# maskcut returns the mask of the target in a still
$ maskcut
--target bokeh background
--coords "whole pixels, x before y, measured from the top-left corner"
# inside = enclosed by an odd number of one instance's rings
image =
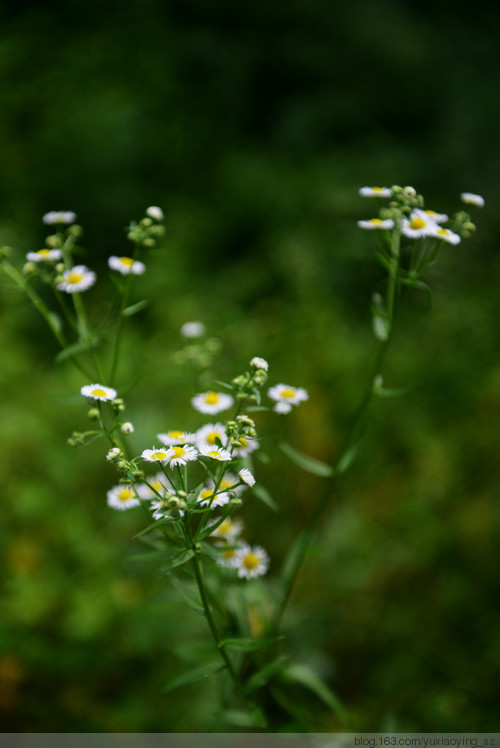
[[[477,4],[462,11],[452,2],[283,0],[236,3],[220,0],[45,1],[40,3],[1,3],[0,243],[14,247],[19,265],[27,251],[43,247],[42,214],[53,209],[75,210],[84,229],[88,263],[104,281],[108,255],[126,253],[125,226],[153,203],[165,210],[167,234],[163,250],[153,251],[137,294],[153,299],[150,308],[131,321],[124,383],[136,382],[128,397],[130,419],[139,424],[138,449],[149,445],[157,430],[197,424],[188,404],[193,388],[172,356],[183,344],[178,331],[184,321],[200,318],[223,346],[213,375],[224,380],[244,369],[253,354],[270,360],[272,381],[306,386],[311,398],[287,422],[289,442],[322,460],[333,460],[364,385],[375,350],[369,315],[370,296],[383,279],[373,255],[372,236],[357,230],[355,220],[369,217],[371,205],[356,194],[361,185],[413,184],[436,211],[454,212],[462,190],[484,194],[487,206],[477,214],[478,234],[457,247],[446,247],[429,279],[435,295],[432,309],[419,295],[407,294],[384,375],[387,385],[409,387],[404,397],[377,402],[370,431],[356,465],[340,480],[316,550],[304,568],[285,623],[290,644],[299,658],[316,668],[350,711],[354,730],[497,731],[500,691],[498,431],[500,364],[498,351],[500,190],[498,9]],[[0,638],[0,712],[3,731],[162,732],[232,729],[213,722],[212,688],[198,685],[161,697],[163,683],[190,667],[206,635],[195,615],[179,607],[176,592],[156,576],[155,566],[134,563],[131,537],[144,522],[136,512],[114,513],[105,506],[105,493],[116,477],[98,442],[79,452],[65,446],[71,430],[85,428],[85,412],[74,394],[84,382],[66,365],[53,365],[57,347],[25,298],[2,278],[0,302],[0,464],[2,579]],[[292,467],[280,456],[265,483],[283,510],[278,515],[253,502],[244,511],[249,529],[278,562],[311,512],[321,481]],[[347,729],[336,717],[312,704],[311,728],[322,732]]]

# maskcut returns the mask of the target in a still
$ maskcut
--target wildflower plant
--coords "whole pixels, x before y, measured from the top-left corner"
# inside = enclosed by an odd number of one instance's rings
[[[70,361],[82,375],[80,394],[93,428],[73,433],[67,443],[75,448],[101,438],[107,443],[102,457],[116,468],[115,482],[102,491],[110,510],[143,512],[147,523],[134,537],[149,548],[148,556],[158,562],[158,575],[167,578],[187,604],[203,616],[213,643],[213,656],[165,685],[165,691],[218,674],[222,685],[220,718],[225,724],[254,729],[270,729],[276,705],[297,720],[297,685],[309,690],[332,711],[341,726],[349,726],[349,716],[331,690],[308,665],[292,663],[282,631],[282,620],[299,572],[331,498],[333,481],[351,465],[359,451],[363,421],[374,397],[396,395],[383,387],[382,369],[392,336],[398,306],[404,287],[429,290],[423,278],[444,247],[458,244],[476,229],[467,213],[460,211],[452,218],[424,207],[424,199],[411,187],[362,187],[359,194],[379,206],[377,215],[357,222],[362,230],[374,230],[378,241],[375,257],[386,273],[385,294],[375,293],[372,298],[373,331],[380,345],[367,386],[333,464],[329,466],[283,442],[280,449],[297,466],[326,480],[307,523],[282,562],[261,546],[259,537],[248,537],[239,514],[242,504],[259,500],[273,510],[279,509],[261,482],[253,461],[254,453],[261,454],[264,465],[270,463],[258,423],[260,411],[271,410],[276,420],[291,417],[296,407],[307,407],[308,391],[297,384],[267,384],[272,365],[259,355],[251,358],[247,369],[228,382],[213,382],[210,389],[193,394],[185,409],[200,420],[197,430],[168,422],[147,444],[137,444],[134,421],[124,420],[125,399],[118,377],[122,338],[127,318],[141,311],[148,301],[132,301],[135,286],[148,267],[148,253],[164,235],[162,208],[149,206],[143,218],[127,227],[127,237],[134,247],[129,254],[109,256],[108,265],[116,291],[104,327],[90,328],[87,306],[94,285],[101,280],[91,268],[74,260],[82,230],[71,211],[54,211],[43,216],[44,223],[54,228],[41,249],[28,252],[21,272],[10,260],[10,249],[0,249],[0,267],[27,295],[46,322],[61,348],[59,359]],[[202,322],[187,322],[181,330],[182,337],[198,341],[176,356],[180,364],[188,363],[199,370],[211,365],[220,346],[215,338],[203,343],[205,328]],[[268,572],[272,575],[269,588],[259,587],[261,609],[251,614],[244,594],[255,585],[262,585]],[[481,207],[481,196],[462,193],[464,203]],[[104,356],[101,343],[105,336],[110,346]],[[54,300],[51,306],[43,289],[49,289]],[[235,607],[232,590],[239,590]]]

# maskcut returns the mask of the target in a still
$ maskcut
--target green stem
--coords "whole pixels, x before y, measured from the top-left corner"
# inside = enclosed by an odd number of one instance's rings
[[[63,350],[69,345],[57,321],[59,318],[49,309],[41,298],[14,266],[9,262],[5,260],[0,264],[4,271],[26,294],[37,310],[45,320],[47,324],[60,346]],[[74,366],[87,378],[90,376],[85,369],[73,356],[71,360]]]
[[[237,689],[242,696],[247,700],[247,695],[230,658],[220,641],[217,629],[208,601],[204,583],[202,569],[199,558],[199,549],[193,539],[187,518],[184,525],[188,542],[194,553],[193,560],[193,568],[202,606],[215,644],[219,655]]]
[[[83,301],[79,292],[76,292],[72,294],[75,311],[78,322],[80,336],[89,347],[91,352],[91,354],[100,382],[104,384],[104,377],[101,365],[98,357],[91,342],[91,340]]]
[[[114,343],[109,381],[109,382],[112,387],[115,377],[119,358],[124,320],[124,315],[123,313],[127,305],[130,294],[133,272],[128,272],[119,312],[116,335]],[[135,243],[132,259],[135,260],[139,246]]]
[[[336,460],[332,466],[332,474],[324,484],[319,500],[299,540],[299,549],[292,566],[281,602],[274,621],[274,630],[278,629],[306,554],[319,525],[320,521],[332,495],[332,488],[337,477],[337,472],[342,461],[357,438],[360,425],[371,404],[375,391],[376,380],[380,373],[392,336],[397,293],[400,262],[400,233],[395,231],[392,238],[391,251],[391,264],[389,273],[386,303],[388,323],[386,339],[381,343],[375,359],[371,374],[358,407],[355,412]]]

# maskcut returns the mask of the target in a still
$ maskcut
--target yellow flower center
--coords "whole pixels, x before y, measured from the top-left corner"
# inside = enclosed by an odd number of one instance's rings
[[[235,553],[235,550],[226,550],[228,551],[223,551],[222,554],[224,557],[228,559],[233,557]]]
[[[210,450],[208,453],[209,456],[214,459],[221,459],[221,456],[218,451],[214,450]]]
[[[151,488],[152,488],[158,492],[162,492],[160,491],[164,488],[160,481],[156,480],[151,480],[150,483]]]
[[[254,570],[259,566],[260,560],[257,555],[253,553],[250,553],[244,556],[243,563],[246,569],[250,570]]]
[[[229,534],[233,526],[233,522],[231,520],[227,519],[222,522],[217,529],[217,532],[221,535],[225,535]]]
[[[92,396],[101,397],[106,397],[107,395],[106,391],[105,391],[102,389],[97,388],[91,391]]]
[[[213,432],[209,433],[206,438],[206,442],[211,445],[215,444],[217,439],[221,439],[221,435],[217,432]]]
[[[432,210],[425,210],[425,213],[430,216],[434,216],[437,215],[437,212]]]
[[[295,395],[295,391],[291,389],[286,389],[281,392],[281,397],[290,398],[294,397]]]
[[[209,489],[205,489],[200,493],[200,497],[204,500],[212,498],[214,495],[213,491]]]
[[[227,478],[223,478],[219,486],[221,490],[225,490],[229,488],[234,485],[234,481],[229,478],[225,477]]]
[[[383,188],[379,187],[372,187],[372,190],[378,192],[382,191]]]
[[[374,218],[370,219],[370,222],[374,224],[380,224],[382,223],[382,219],[378,218]]]
[[[84,275],[79,273],[74,272],[70,272],[67,277],[67,282],[71,284],[75,284],[80,282],[84,279]]]
[[[121,501],[125,501],[131,498],[133,498],[134,494],[132,490],[126,487],[121,489],[118,493],[118,497]]]
[[[162,451],[154,451],[151,456],[155,460],[162,460],[166,458],[166,453]]]
[[[422,218],[418,217],[412,219],[409,225],[410,228],[416,230],[424,228],[426,226],[426,222]]]
[[[169,432],[168,431],[168,436],[173,439],[179,439],[183,437],[184,433],[183,431],[174,430]]]
[[[217,404],[219,400],[219,396],[218,393],[214,392],[207,392],[205,396],[205,402],[208,404]]]
[[[42,257],[46,257],[50,255],[51,250],[49,249],[42,249],[38,251],[37,250],[37,254]]]
[[[133,265],[134,261],[132,258],[128,257],[121,257],[120,259],[120,263],[125,266],[130,268]]]
[[[448,236],[449,232],[447,229],[446,229],[440,228],[442,229],[438,229],[437,233],[444,236]]]
[[[248,441],[245,437],[241,436],[236,443],[232,446],[236,449],[240,449],[244,448],[248,446]]]
[[[185,449],[179,446],[175,446],[171,449],[173,449],[175,458],[182,458],[185,454]]]

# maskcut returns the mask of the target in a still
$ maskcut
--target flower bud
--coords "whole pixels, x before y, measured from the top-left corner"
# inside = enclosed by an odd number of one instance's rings
[[[132,423],[130,422],[126,422],[121,425],[120,430],[123,435],[129,435],[133,433],[134,431],[134,427]]]
[[[120,456],[121,454],[121,450],[117,447],[116,447],[109,450],[108,451],[106,455],[106,460],[109,461],[113,461],[117,460]]]
[[[47,247],[52,249],[55,248],[59,248],[60,246],[60,240],[58,236],[56,235],[48,235],[45,240]]]
[[[32,262],[28,262],[24,264],[22,271],[23,275],[28,275],[35,271],[36,267],[35,263]]]
[[[87,414],[88,418],[93,421],[98,421],[99,419],[100,414],[98,409],[96,408],[90,408]]]

